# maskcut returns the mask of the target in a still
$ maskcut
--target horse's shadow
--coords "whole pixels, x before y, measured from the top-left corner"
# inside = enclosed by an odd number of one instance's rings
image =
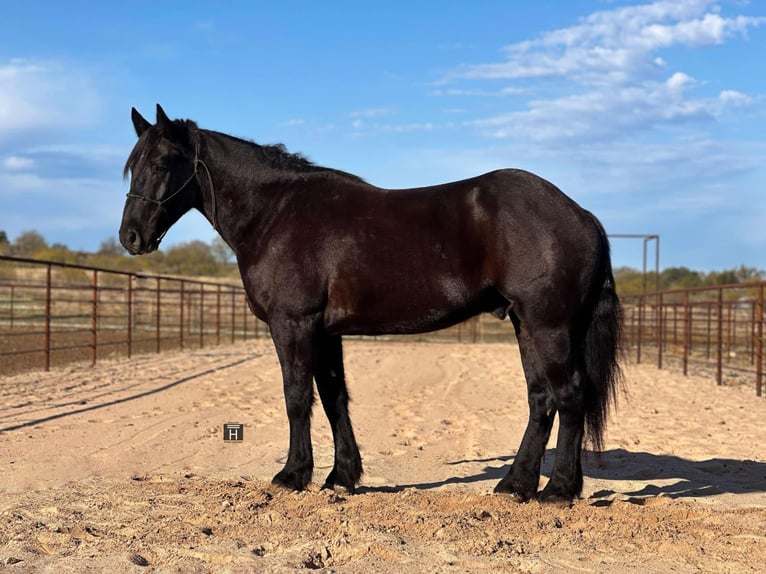
[[[583,472],[586,477],[615,482],[607,488],[597,491],[589,496],[594,499],[607,499],[617,494],[630,497],[664,496],[670,498],[695,498],[726,494],[766,493],[766,462],[718,458],[703,460],[690,460],[671,455],[613,449],[602,453],[583,453]],[[486,466],[478,474],[451,477],[441,481],[400,485],[388,487],[364,487],[359,490],[391,492],[398,492],[408,488],[427,490],[451,484],[468,484],[484,481],[499,481],[507,472],[507,464],[513,460],[512,456],[491,458],[458,460],[446,464],[455,466],[474,463],[499,463]],[[542,474],[549,477],[556,449],[548,449],[542,465]]]

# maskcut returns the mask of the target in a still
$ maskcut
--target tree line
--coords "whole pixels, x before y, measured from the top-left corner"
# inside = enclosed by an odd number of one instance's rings
[[[705,272],[690,269],[686,267],[670,267],[663,270],[659,273],[659,290],[701,287],[712,287],[722,285],[745,283],[766,279],[766,271],[742,265],[736,268],[726,270]],[[655,291],[657,283],[657,274],[653,271],[647,272],[645,278],[641,271],[627,267],[620,267],[615,270],[614,274],[618,293],[625,294],[641,293],[644,289],[644,281],[648,292]]]
[[[60,243],[49,244],[42,234],[33,230],[22,232],[11,242],[5,231],[0,230],[0,255],[9,255],[19,257],[127,271],[191,276],[234,277],[238,275],[233,253],[223,240],[217,237],[209,243],[197,240],[177,244],[151,254],[140,257],[131,257],[113,236],[103,241],[96,252],[75,251]]]
[[[177,244],[143,257],[130,257],[114,236],[102,241],[98,250],[94,253],[75,251],[60,243],[49,244],[38,231],[23,231],[15,240],[10,241],[6,233],[0,229],[0,254],[129,271],[194,276],[237,277],[237,270],[233,254],[224,241],[217,237],[209,243],[196,240]],[[686,267],[668,267],[659,273],[659,289],[702,287],[741,283],[766,279],[766,272],[742,265],[728,270],[706,272],[693,270]],[[654,291],[656,283],[656,272],[648,272],[645,278],[641,271],[626,266],[615,269],[615,277],[618,293],[625,294],[642,292],[645,281],[647,290]]]

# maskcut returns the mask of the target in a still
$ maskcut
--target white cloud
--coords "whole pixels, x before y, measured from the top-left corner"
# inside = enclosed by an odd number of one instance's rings
[[[676,45],[696,46],[718,44],[737,34],[744,35],[748,30],[766,22],[766,18],[741,16],[726,18],[715,12],[717,7],[713,0],[663,0],[652,3],[597,12],[581,19],[577,25],[544,33],[535,39],[510,45],[503,49],[507,61],[498,63],[465,65],[445,75],[444,82],[465,79],[513,79],[543,77],[572,77],[584,82],[604,79],[623,80],[634,78],[637,73],[644,75],[654,73],[666,65],[666,61],[654,53],[660,49]]]
[[[719,95],[719,100],[725,104],[729,104],[735,106],[742,106],[751,104],[754,101],[752,97],[734,90],[722,90]]]
[[[693,85],[695,82],[693,78],[682,72],[675,72],[666,82],[667,86],[672,90],[682,90]]]
[[[720,99],[685,99],[683,90],[694,83],[691,78],[683,74],[675,74],[666,81],[639,86],[626,85],[613,87],[608,91],[589,91],[564,97],[531,101],[527,110],[511,112],[465,123],[476,128],[485,136],[497,138],[516,138],[534,142],[560,143],[570,145],[573,139],[587,141],[621,138],[626,134],[651,130],[660,126],[683,123],[693,120],[710,121],[720,109]]]
[[[565,142],[570,146],[576,141],[613,140],[694,121],[710,122],[730,108],[746,106],[754,98],[729,88],[712,97],[694,97],[694,90],[706,85],[682,71],[667,70],[670,64],[657,53],[662,49],[678,45],[694,47],[719,44],[766,22],[766,18],[741,16],[724,17],[713,0],[660,0],[652,3],[600,11],[583,18],[575,25],[544,33],[535,38],[507,46],[503,51],[507,59],[503,62],[459,67],[445,76],[444,83],[504,80],[524,84],[507,86],[503,90],[529,88],[529,82],[542,77],[560,82],[534,83],[536,98],[526,103],[526,109],[517,109],[465,123],[487,137],[517,139],[534,142]],[[490,95],[492,91],[473,86],[467,90],[458,86],[435,91],[434,95],[461,94]]]
[[[396,110],[392,107],[384,107],[382,108],[374,108],[358,110],[349,113],[349,117],[354,118],[363,118],[378,117],[391,114]]]
[[[0,139],[21,131],[67,127],[93,123],[98,118],[100,107],[100,98],[90,77],[83,71],[73,66],[55,62],[14,59],[0,65]]]
[[[429,132],[440,129],[447,129],[454,128],[455,124],[452,122],[441,124],[429,122],[417,122],[401,124],[384,124],[378,123],[366,124],[360,120],[356,120],[352,122],[352,126],[356,131],[351,135],[358,136],[365,136],[375,132],[380,133],[400,133],[398,134],[421,132]]]
[[[2,167],[10,171],[19,171],[28,170],[34,167],[35,163],[32,159],[18,156],[9,156],[2,161]]]
[[[528,92],[526,89],[513,87],[507,87],[496,90],[476,89],[457,89],[459,88],[441,89],[433,90],[429,95],[440,96],[485,96],[504,97],[524,94]]]

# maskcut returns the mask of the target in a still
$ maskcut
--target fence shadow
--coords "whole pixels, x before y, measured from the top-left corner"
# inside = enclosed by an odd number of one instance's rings
[[[111,400],[100,401],[85,407],[58,413],[44,417],[34,419],[0,428],[0,433],[13,431],[28,427],[32,427],[55,420],[83,413],[97,410],[114,405],[125,403],[148,396],[162,392],[182,384],[213,373],[218,371],[236,366],[254,358],[252,355],[235,361],[186,376],[156,388]]]

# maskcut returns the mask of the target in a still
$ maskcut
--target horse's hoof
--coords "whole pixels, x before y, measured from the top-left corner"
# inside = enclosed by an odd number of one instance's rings
[[[346,486],[333,483],[329,482],[325,482],[321,489],[322,490],[332,490],[336,492],[345,492],[346,494],[353,495],[356,493],[356,486]]]
[[[503,479],[494,489],[494,493],[505,495],[512,499],[514,502],[521,503],[525,503],[536,497],[536,492],[528,493],[523,492],[523,490],[514,486]]]
[[[332,490],[336,490],[340,489],[345,491],[349,494],[355,494],[356,488],[355,483],[351,481],[343,481],[338,478],[338,474],[334,468],[328,476],[321,490],[329,489]]]
[[[538,501],[544,504],[556,506],[564,508],[571,508],[573,505],[573,501],[575,497],[551,490],[545,489],[538,494]]]
[[[297,473],[287,472],[283,470],[272,478],[272,484],[287,489],[295,491],[304,491],[310,481],[310,477],[301,476]]]
[[[514,502],[520,504],[524,504],[529,502],[530,498],[517,492],[510,492],[494,491],[499,494],[500,494],[509,498]]]

